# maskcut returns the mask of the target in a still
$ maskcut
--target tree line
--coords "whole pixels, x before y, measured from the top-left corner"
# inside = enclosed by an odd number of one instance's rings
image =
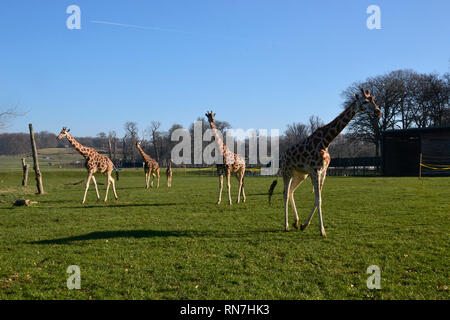
[[[358,93],[360,88],[370,90],[383,113],[383,117],[379,119],[372,115],[360,113],[351,122],[347,130],[336,138],[329,150],[332,157],[358,157],[379,156],[382,134],[384,130],[395,129],[422,128],[450,125],[450,74],[420,73],[408,69],[394,71],[386,74],[368,78],[364,81],[356,82],[343,91],[342,96],[344,100],[343,107],[347,106],[353,98],[354,93]],[[95,137],[77,137],[80,143],[90,146],[108,155],[118,165],[135,165],[141,162],[141,157],[135,146],[136,141],[140,141],[146,153],[160,162],[162,166],[167,164],[171,156],[171,150],[179,141],[171,141],[172,132],[183,127],[175,122],[167,131],[161,130],[161,122],[153,121],[145,128],[140,131],[136,122],[129,121],[124,124],[125,135],[120,139],[115,131],[101,132]],[[296,122],[289,124],[280,139],[280,153],[290,145],[305,138],[324,123],[318,116],[312,115],[307,123]],[[0,135],[0,155],[10,155],[27,154],[31,152],[28,133],[5,133]],[[47,132],[40,132],[35,135],[38,149],[70,147],[66,140],[60,141],[56,139],[56,134]],[[216,121],[216,126],[224,135],[231,126],[227,121]],[[204,117],[199,117],[196,121],[201,121],[203,133],[210,127]],[[191,139],[194,139],[194,122],[187,129],[191,134]],[[211,142],[204,141],[203,148]],[[248,151],[248,138],[245,146]],[[192,157],[194,145],[192,141]]]

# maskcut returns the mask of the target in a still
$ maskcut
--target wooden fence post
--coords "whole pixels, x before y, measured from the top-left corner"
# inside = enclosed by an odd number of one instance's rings
[[[420,153],[419,166],[419,179],[421,179],[422,167],[422,153]]]
[[[28,174],[29,166],[30,165],[26,164],[26,159],[24,158],[22,158],[22,162],[23,176],[22,184],[23,186],[27,186]]]
[[[36,179],[38,194],[43,194],[45,193],[43,187],[42,180],[42,176],[39,167],[38,156],[37,151],[34,134],[33,127],[31,123],[30,122],[29,126],[32,151],[34,164],[34,168]]]

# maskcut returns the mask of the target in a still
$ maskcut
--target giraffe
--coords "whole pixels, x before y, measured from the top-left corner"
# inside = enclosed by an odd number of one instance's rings
[[[154,188],[153,187],[153,183],[157,173],[158,180],[157,183],[157,188],[159,188],[160,176],[160,169],[158,164],[156,160],[155,160],[145,153],[141,146],[139,141],[137,141],[136,144],[137,149],[138,149],[142,156],[144,160],[144,167],[145,175],[146,187],[148,190],[151,177],[152,175],[153,177],[152,181],[151,179],[150,187]]]
[[[239,188],[237,202],[238,204],[240,201],[241,190],[243,197],[243,202],[247,201],[246,200],[244,185],[244,180],[245,170],[246,166],[245,161],[242,157],[228,149],[222,140],[221,136],[216,126],[214,120],[215,114],[211,111],[205,114],[214,133],[216,141],[219,147],[219,151],[223,157],[223,162],[220,164],[216,164],[219,177],[219,198],[217,204],[221,203],[222,192],[223,188],[223,176],[225,173],[227,178],[228,196],[228,201],[230,206],[232,203],[231,196],[230,183],[230,179],[231,173],[234,173],[239,183]]]
[[[172,173],[173,175],[172,166],[172,159],[170,159],[169,164],[166,170],[166,172],[168,188],[171,188],[172,184]]]
[[[279,174],[283,177],[284,187],[285,223],[285,231],[289,231],[288,220],[288,206],[290,201],[294,214],[295,218],[293,226],[297,229],[299,228],[299,220],[294,200],[294,193],[297,187],[310,175],[314,189],[315,195],[315,202],[311,212],[304,224],[300,226],[301,231],[306,229],[309,225],[317,207],[319,216],[319,230],[322,236],[326,238],[326,234],[323,224],[321,204],[322,200],[321,193],[330,159],[328,148],[331,143],[353,118],[357,113],[361,111],[381,117],[382,114],[369,91],[361,90],[362,95],[355,94],[354,99],[344,111],[328,124],[319,128],[315,131],[306,139],[290,146],[280,158],[280,167]],[[272,184],[269,190],[269,201],[277,182],[276,179]]]
[[[107,200],[110,184],[112,184],[115,199],[117,200],[118,198],[115,187],[115,181],[113,177],[112,179],[111,173],[115,168],[114,164],[107,156],[101,155],[94,149],[90,147],[84,146],[81,144],[68,132],[71,130],[64,127],[63,128],[57,138],[59,140],[66,138],[79,153],[86,159],[85,166],[88,171],[88,176],[85,190],[84,195],[82,202],[84,205],[86,198],[87,193],[89,186],[91,178],[92,179],[96,190],[97,200],[101,199],[100,197],[96,181],[94,174],[97,172],[104,173],[106,172],[107,176],[107,186],[106,193],[104,201],[106,202]]]

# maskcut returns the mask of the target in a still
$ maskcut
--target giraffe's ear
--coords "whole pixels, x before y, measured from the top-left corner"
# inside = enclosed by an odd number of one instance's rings
[[[68,131],[66,132],[70,132],[70,128],[66,130]]]

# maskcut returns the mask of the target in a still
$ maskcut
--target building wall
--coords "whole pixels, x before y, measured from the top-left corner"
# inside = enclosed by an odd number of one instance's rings
[[[424,129],[398,130],[386,132],[383,137],[382,155],[383,173],[386,176],[418,176],[419,172],[420,152],[423,156],[422,163],[429,164],[435,164],[450,165],[450,128],[434,128],[432,129]],[[422,175],[427,176],[434,176],[439,175],[450,176],[450,170],[433,170],[422,167]]]

